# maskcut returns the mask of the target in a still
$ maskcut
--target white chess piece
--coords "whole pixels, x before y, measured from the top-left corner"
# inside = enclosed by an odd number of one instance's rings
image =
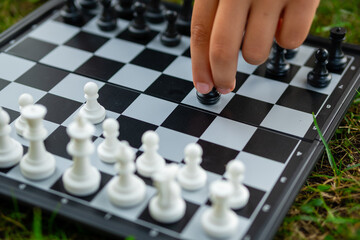
[[[216,238],[225,238],[229,237],[234,234],[238,228],[238,223],[239,221],[236,213],[231,210],[229,204],[229,199],[233,193],[233,189],[232,185],[228,182],[223,180],[219,180],[214,182],[210,185],[210,195],[212,203],[212,206],[204,212],[201,219],[201,223],[204,230],[209,236]]]
[[[105,137],[104,141],[98,146],[97,151],[98,156],[101,161],[108,163],[112,163],[116,162],[116,158],[117,152],[118,152],[121,145],[121,143],[118,139],[119,133],[119,124],[115,119],[109,118],[104,121],[102,127],[103,125],[103,134]]]
[[[242,182],[244,178],[245,167],[243,163],[239,160],[233,160],[229,162],[228,163],[226,167],[226,173],[225,175],[229,180],[233,186],[234,190],[233,194],[232,195],[229,200],[229,204],[231,208],[236,210],[237,209],[243,208],[248,202],[250,194],[249,195],[249,191],[242,183]]]
[[[202,155],[203,151],[200,145],[196,143],[189,143],[185,148],[184,152],[186,165],[179,170],[177,177],[179,183],[180,183],[181,187],[187,190],[197,190],[201,188],[206,184],[207,176],[205,171],[200,165],[202,159]]]
[[[152,174],[161,169],[165,166],[165,160],[161,157],[157,151],[159,147],[159,137],[157,133],[153,131],[148,131],[143,134],[142,139],[142,146],[144,150],[144,153],[137,158],[136,164],[137,170],[140,175],[147,177],[151,177]]]
[[[175,164],[169,164],[164,167],[159,171],[153,174],[152,179],[153,177],[154,185],[158,191],[157,195],[153,197],[150,201],[149,208],[149,212],[152,218],[159,222],[164,223],[173,223],[179,221],[183,217],[185,213],[186,207],[185,201],[182,199],[180,186],[178,184],[175,180],[178,169],[178,166]]]
[[[144,181],[140,178],[134,174],[135,170],[135,166],[134,162],[135,158],[135,153],[133,149],[129,146],[127,144],[123,144],[117,154],[115,167],[119,175],[114,177],[109,183],[107,188],[107,192],[110,200],[114,205],[121,207],[131,207],[136,205],[143,201],[145,197],[146,189]]]
[[[21,160],[23,153],[23,148],[21,144],[10,137],[9,135],[11,131],[11,128],[9,124],[10,120],[10,118],[7,112],[0,107],[0,168],[7,168],[11,167],[15,165]]]
[[[94,126],[90,123],[83,117],[80,115],[78,115],[75,120],[75,121],[71,123],[67,129],[67,132],[71,140],[67,146],[67,150],[69,154],[73,157],[73,165],[65,171],[62,179],[65,189],[70,193],[77,196],[86,196],[96,192],[100,185],[101,176],[99,171],[95,167],[91,165],[89,157],[94,151],[94,145],[91,140],[91,138],[95,130]]]
[[[22,174],[27,178],[33,180],[39,180],[44,179],[50,176],[55,172],[56,164],[54,156],[45,149],[44,141],[47,136],[47,131],[43,125],[43,120],[46,114],[47,110],[44,106],[36,104],[34,105],[28,105],[22,109],[21,114],[26,121],[28,126],[23,133],[25,139],[30,141],[28,152],[23,157],[20,163],[20,169]]]
[[[105,119],[106,113],[104,107],[100,105],[98,101],[97,100],[99,96],[98,93],[98,86],[93,82],[89,82],[85,84],[84,89],[85,96],[86,100],[87,100],[85,104],[80,110],[80,114],[86,118],[87,120],[93,124],[97,124],[101,122]]]
[[[32,96],[30,94],[26,93],[22,94],[21,94],[18,100],[19,107],[20,111],[20,113],[22,109],[27,106],[32,105],[34,104],[34,100]],[[25,120],[21,114],[15,121],[15,125],[16,133],[21,136],[23,136],[24,129],[25,129],[27,125]]]

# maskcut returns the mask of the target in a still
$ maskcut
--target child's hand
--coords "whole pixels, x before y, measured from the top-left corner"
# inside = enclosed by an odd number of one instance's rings
[[[267,60],[275,34],[278,44],[287,49],[292,49],[300,46],[305,39],[307,35],[320,0],[195,0],[193,12],[191,31],[191,49],[193,78],[196,89],[201,93],[208,93],[215,86],[220,93],[225,94],[231,92],[235,86],[235,77],[237,66],[238,53],[242,42],[242,53],[245,60],[251,64],[260,64]]]

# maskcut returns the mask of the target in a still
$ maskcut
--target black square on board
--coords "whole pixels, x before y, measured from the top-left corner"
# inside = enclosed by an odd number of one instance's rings
[[[149,49],[146,49],[143,51],[136,57],[130,62],[133,64],[138,65],[143,67],[152,69],[158,71],[164,71],[176,58],[176,56],[170,54],[157,51]]]
[[[243,151],[259,156],[277,161],[278,162],[285,163],[289,156],[296,146],[299,140],[292,138],[288,136],[266,130],[261,129],[257,129],[249,141],[244,148]]]
[[[75,71],[77,73],[88,77],[97,79],[103,81],[108,81],[118,70],[124,66],[124,64],[123,63],[107,59],[96,56],[93,56]]]
[[[66,127],[62,126],[59,126],[56,130],[49,135],[45,141],[45,145],[47,150],[51,153],[62,157],[71,160],[72,158],[67,152],[66,148],[68,143],[69,143],[70,139],[66,131]]]
[[[47,107],[47,113],[45,116],[45,120],[60,124],[62,123],[74,113],[74,112],[83,104],[78,102],[65,98],[55,95],[48,93],[36,103],[41,104]]]
[[[181,55],[183,56],[191,58],[191,54],[190,47]]]
[[[248,79],[249,75],[250,74],[246,74],[241,72],[237,72],[236,75],[236,85],[233,91],[232,92],[236,93],[246,80]]]
[[[107,38],[89,33],[85,32],[79,32],[79,33],[65,43],[65,45],[90,52],[94,52],[97,50],[104,44],[108,41],[108,38]]]
[[[319,110],[323,104],[327,97],[327,95],[306,89],[300,88],[293,86],[288,86],[288,87],[284,92],[277,102],[276,104],[279,105],[305,112],[310,113],[314,112],[316,115]]]
[[[290,83],[300,68],[300,67],[296,65],[290,64],[290,68],[288,72],[285,76],[274,76],[270,74],[266,73],[266,64],[268,63],[265,63],[261,65],[254,71],[254,73],[252,74],[278,81],[286,83]]]
[[[241,122],[258,126],[263,120],[269,112],[273,106],[273,104],[254,99],[239,95],[235,95],[221,112],[220,115],[226,118],[237,121],[237,122]]]
[[[21,42],[14,47],[9,50],[8,53],[34,61],[38,61],[58,46],[55,45],[50,43],[35,39],[31,38],[27,38]]]
[[[55,68],[40,64],[37,64],[17,79],[16,82],[45,91],[49,91],[51,89],[56,85],[63,79],[68,75],[68,72]]]
[[[161,98],[179,103],[186,97],[193,88],[193,83],[182,79],[163,74],[146,89],[145,93],[149,95]]]
[[[9,83],[10,85],[10,82],[6,80],[4,80],[0,78],[0,90],[4,89]]]
[[[187,134],[197,137],[200,137],[203,133],[213,121],[216,116],[211,114],[200,111],[187,107],[179,105],[168,117],[162,124],[162,126],[167,128]]]
[[[118,113],[122,113],[139,95],[139,93],[111,85],[105,84],[99,91],[99,96],[98,101],[105,109]]]
[[[151,42],[158,33],[159,32],[151,30],[148,36],[143,38],[134,38],[131,34],[127,28],[126,30],[120,33],[117,37],[118,38],[124,40],[125,40],[136,43],[144,45],[146,45]]]

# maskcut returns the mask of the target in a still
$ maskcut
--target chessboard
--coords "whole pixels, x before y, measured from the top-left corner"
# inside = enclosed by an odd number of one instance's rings
[[[266,64],[256,66],[247,64],[243,59],[240,50],[236,78],[236,88],[229,94],[223,95],[215,105],[204,105],[199,102],[192,81],[190,49],[190,38],[184,34],[179,45],[172,47],[164,46],[159,37],[166,27],[166,22],[148,24],[150,32],[147,38],[134,38],[129,31],[128,27],[131,20],[116,18],[117,26],[113,31],[102,31],[97,24],[101,11],[100,6],[86,13],[84,19],[80,24],[65,23],[60,11],[65,8],[65,1],[52,0],[0,36],[0,106],[10,115],[11,137],[22,144],[26,153],[30,143],[15,133],[14,122],[20,115],[18,100],[21,94],[27,93],[34,97],[34,102],[47,108],[44,125],[48,133],[45,140],[45,147],[56,159],[55,173],[45,180],[33,181],[22,176],[19,165],[0,170],[0,195],[31,204],[116,236],[133,236],[137,239],[212,239],[204,231],[201,225],[201,218],[204,212],[211,207],[208,188],[210,184],[225,177],[226,164],[233,159],[241,159],[246,169],[243,183],[249,189],[250,197],[246,207],[235,211],[239,223],[236,233],[229,239],[267,239],[274,234],[305,180],[324,149],[313,120],[314,115],[326,140],[330,139],[344,115],[355,94],[360,82],[360,47],[344,44],[343,49],[347,58],[345,70],[333,72],[330,84],[324,88],[314,88],[307,83],[307,75],[315,65],[314,53],[317,49],[329,46],[328,39],[309,37],[295,57],[289,60],[291,70],[284,77],[269,77],[266,73]],[[198,143],[203,149],[202,166],[207,176],[206,186],[196,191],[182,190],[181,194],[186,204],[186,212],[181,220],[171,224],[159,223],[150,216],[148,206],[150,200],[157,192],[150,178],[140,177],[146,182],[146,195],[144,201],[132,208],[115,207],[107,198],[106,187],[117,171],[113,165],[102,162],[95,153],[91,155],[91,163],[100,171],[101,177],[100,189],[90,196],[76,197],[65,190],[62,181],[63,172],[72,165],[72,159],[66,149],[70,139],[66,131],[85,102],[83,87],[88,82],[95,82],[99,88],[98,102],[106,109],[106,118],[116,119],[120,126],[119,140],[126,140],[139,156],[143,153],[141,138],[144,132],[154,130],[160,137],[159,154],[169,163],[184,165],[184,147],[190,143]],[[96,147],[104,141],[102,124],[96,124],[92,140]],[[177,9],[173,4],[166,7]]]

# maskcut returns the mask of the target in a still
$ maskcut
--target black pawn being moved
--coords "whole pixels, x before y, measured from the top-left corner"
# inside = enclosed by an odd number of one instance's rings
[[[146,9],[146,7],[145,3],[139,2],[139,1],[134,3],[134,17],[129,26],[128,30],[132,37],[139,39],[146,38],[150,33],[150,29],[146,23],[144,14]]]
[[[100,17],[97,22],[98,27],[102,30],[105,31],[111,31],[117,28],[117,19],[111,5],[111,0],[101,0],[101,3],[103,7],[102,13]]]
[[[319,88],[323,88],[329,85],[330,82],[332,78],[331,74],[329,72],[326,67],[328,56],[328,51],[325,49],[321,48],[316,51],[315,56],[316,59],[315,64],[316,64],[313,70],[308,73],[307,79],[309,84],[315,87]]]
[[[160,38],[162,43],[166,46],[174,47],[175,46],[179,45],[181,40],[181,36],[178,32],[175,25],[177,17],[177,13],[175,11],[171,11],[169,10],[167,11],[166,12],[165,17],[168,23],[167,26],[166,30],[162,33]]]
[[[281,47],[276,43],[274,45],[273,51],[273,55],[269,62],[267,63],[266,68],[266,73],[272,75],[270,76],[280,77],[285,76],[288,72],[290,68],[290,64],[286,61],[285,56],[285,49]]]

